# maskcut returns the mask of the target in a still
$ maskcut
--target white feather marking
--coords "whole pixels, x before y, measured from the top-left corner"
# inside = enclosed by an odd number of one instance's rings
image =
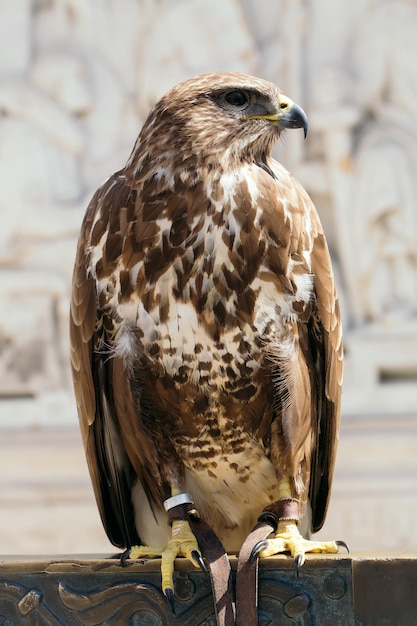
[[[133,332],[124,325],[121,330],[118,334],[116,340],[115,355],[120,357],[128,361],[134,360],[135,356],[137,356],[137,341]]]
[[[311,297],[313,289],[313,274],[296,274],[296,272],[293,276],[293,281],[295,282],[297,289],[297,300],[302,300],[307,303]]]
[[[151,315],[143,306],[142,302],[140,302],[139,305],[137,303],[133,305],[135,310],[134,318],[135,324],[142,331],[143,335],[146,339],[147,343],[151,343],[155,338],[155,332],[158,327],[158,323],[159,311],[157,311],[158,315],[153,312]],[[125,304],[122,309],[127,313]],[[129,317],[130,320],[130,314]]]
[[[172,220],[165,217],[162,217],[156,220],[156,224],[160,229],[160,233],[168,232],[168,234],[171,229],[172,225]],[[161,246],[162,242],[162,236],[160,239],[159,245]]]
[[[245,169],[249,171],[243,173],[244,177],[248,186],[249,194],[250,192],[252,202],[252,206],[255,206],[259,197],[259,188],[256,182],[257,179],[254,173],[254,168],[256,167],[252,164],[250,165],[246,165],[241,169],[245,170]]]
[[[107,239],[108,231],[106,230],[103,234],[99,241],[96,245],[89,248],[89,267],[91,274],[93,278],[97,279],[96,268],[97,264],[103,256],[103,250]],[[100,285],[99,286],[99,290],[101,290]]]
[[[193,354],[195,351],[196,338],[199,332],[199,326],[196,309],[189,303],[182,303],[178,301],[176,304],[175,309],[170,312],[170,319],[160,327],[161,338],[160,342],[163,358],[163,364],[168,375],[175,376],[182,364],[185,354]],[[145,334],[143,341],[146,343],[147,338]]]
[[[143,545],[165,547],[171,536],[170,528],[167,522],[167,517],[164,511],[157,509],[153,513],[146,495],[140,482],[137,479],[132,488],[131,493],[132,501],[135,513],[135,523]]]
[[[139,261],[130,268],[129,273],[129,278],[132,285],[136,285],[137,279],[139,272],[143,265],[143,261]]]

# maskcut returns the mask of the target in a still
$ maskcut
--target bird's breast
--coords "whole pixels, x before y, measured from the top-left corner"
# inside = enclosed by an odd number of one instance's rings
[[[277,347],[291,335],[294,322],[306,308],[311,295],[312,280],[308,265],[309,248],[292,239],[295,222],[287,205],[277,201],[276,183],[272,180],[272,190],[256,183],[254,167],[247,165],[239,170],[228,172],[195,188],[190,196],[168,195],[166,202],[153,212],[153,203],[143,213],[151,221],[141,224],[142,239],[139,247],[132,246],[133,237],[127,235],[119,264],[113,275],[114,290],[108,295],[107,305],[118,325],[115,335],[116,353],[131,362],[140,358],[147,369],[157,377],[168,377],[179,389],[186,385],[218,398],[231,395],[246,402],[260,392],[261,378],[271,366],[271,356],[276,357]],[[110,288],[106,275],[99,287],[103,293]],[[184,213],[182,207],[189,202],[191,207]],[[297,226],[296,230],[301,233],[308,231]]]
[[[271,352],[290,335],[294,320],[309,300],[311,292],[311,278],[309,274],[297,276],[288,289],[289,280],[275,274],[268,265],[268,245],[262,233],[249,228],[250,238],[240,232],[234,217],[226,217],[217,226],[210,215],[205,217],[192,246],[187,247],[148,284],[145,293],[140,296],[133,294],[130,299],[117,305],[117,317],[122,320],[117,337],[117,353],[126,358],[137,358],[137,338],[140,337],[140,356],[157,376],[168,376],[179,386],[189,384],[208,393],[231,393],[247,401],[256,391],[256,378],[270,363]]]

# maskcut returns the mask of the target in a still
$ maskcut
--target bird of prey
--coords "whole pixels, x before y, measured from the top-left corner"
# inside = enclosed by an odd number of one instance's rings
[[[112,544],[130,550],[130,558],[162,555],[162,587],[167,595],[172,594],[172,573],[176,556],[187,556],[195,565],[202,562],[198,545],[186,517],[168,522],[168,513],[184,504],[194,507],[211,526],[228,551],[238,551],[262,511],[278,503],[278,528],[262,545],[260,557],[287,551],[302,565],[306,551],[338,552],[337,542],[315,542],[305,538],[307,530],[317,531],[324,523],[333,473],[338,435],[342,361],[341,323],[329,252],[316,209],[301,185],[270,154],[285,128],[308,128],[305,112],[268,81],[233,73],[215,73],[196,76],[172,88],[150,111],[125,167],[105,181],[91,200],[82,225],[74,269],[71,308],[71,357],[76,399],[88,465],[102,522]]]

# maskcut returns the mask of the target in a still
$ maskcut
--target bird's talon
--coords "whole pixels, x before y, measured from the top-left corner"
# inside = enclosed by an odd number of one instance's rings
[[[346,542],[345,542],[342,540],[336,540],[335,542],[337,546],[341,546],[345,548],[348,554],[350,553],[350,551],[349,547]]]
[[[249,557],[249,563],[252,563],[255,559],[259,557],[260,552],[266,548],[268,544],[269,543],[265,540],[261,540],[263,541],[260,541],[253,547]]]
[[[192,559],[203,572],[207,575],[208,575],[208,571],[200,553],[196,550],[192,550],[191,553],[191,557]]]
[[[294,565],[296,577],[298,579],[302,565],[304,564],[305,558],[304,554],[298,554],[295,556]]]
[[[175,614],[175,604],[174,593],[172,589],[171,588],[167,588],[163,590],[164,594],[168,604],[170,607],[173,614]]]
[[[131,552],[131,548],[127,548],[121,555],[120,560],[120,565],[121,567],[125,567],[127,566],[127,562],[126,562],[130,557]]]

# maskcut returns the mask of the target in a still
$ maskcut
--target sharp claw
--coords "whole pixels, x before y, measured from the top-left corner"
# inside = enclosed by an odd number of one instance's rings
[[[341,546],[345,548],[348,554],[350,553],[349,547],[348,546],[345,541],[340,540],[335,541],[335,542],[337,546]]]
[[[163,590],[163,591],[166,598],[167,602],[170,607],[173,614],[175,614],[175,610],[174,593],[172,589],[171,588],[167,588]]]
[[[127,548],[122,554],[120,558],[120,566],[122,567],[126,567],[127,565],[126,561],[130,558],[131,550],[131,548]]]
[[[300,570],[304,562],[304,559],[302,554],[297,554],[295,557],[294,565],[295,569],[296,578],[299,578]]]
[[[208,571],[203,560],[201,555],[200,554],[197,550],[193,550],[191,553],[191,558],[192,556],[193,561],[195,561],[203,572],[207,575],[208,575]]]
[[[263,541],[260,541],[253,547],[248,560],[250,564],[251,563],[257,558],[258,558],[260,552],[267,547],[268,543],[266,540],[261,540]]]

